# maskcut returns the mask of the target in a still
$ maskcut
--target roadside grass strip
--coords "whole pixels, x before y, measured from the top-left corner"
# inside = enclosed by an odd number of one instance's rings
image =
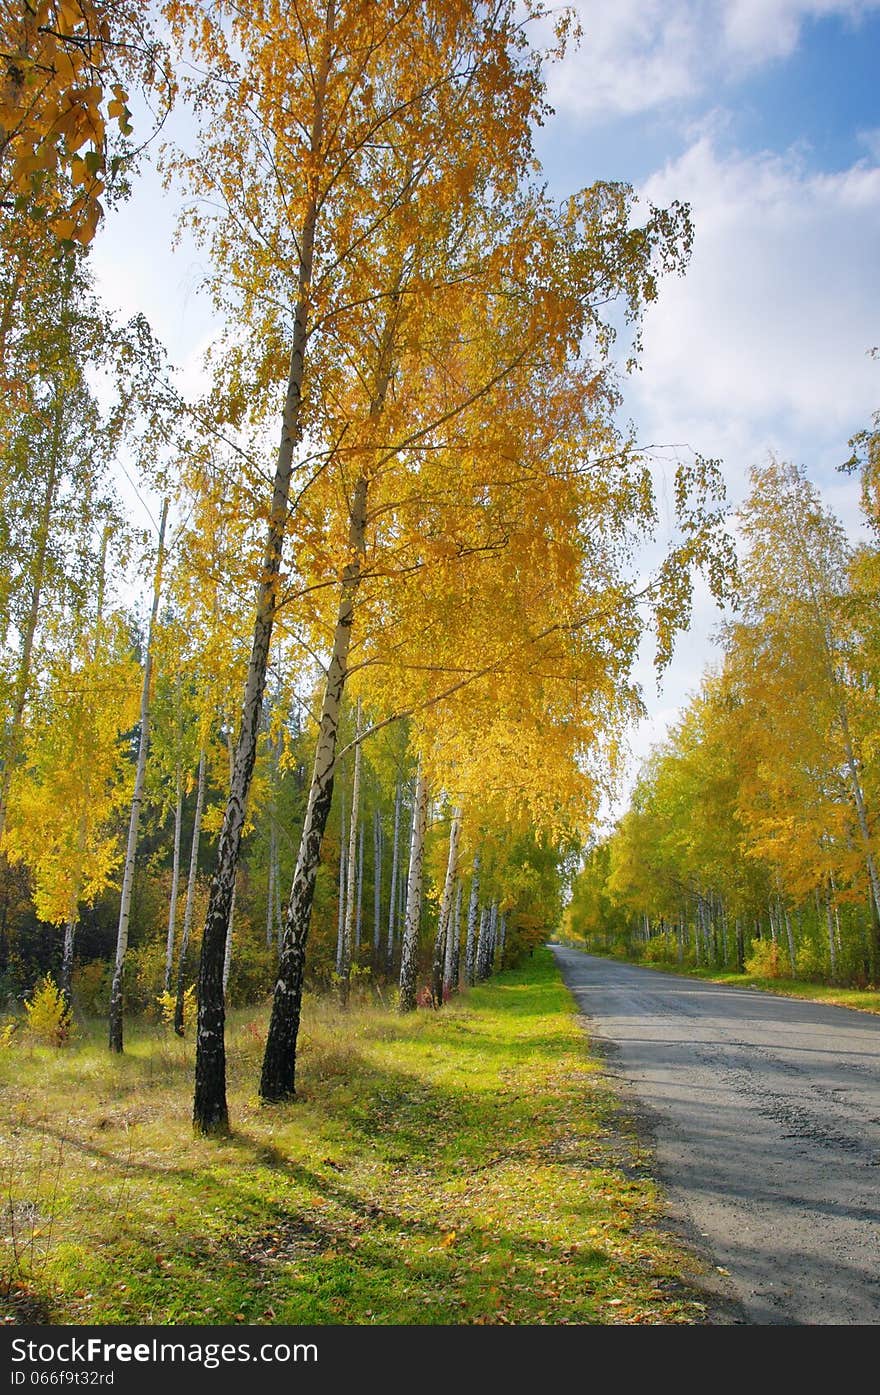
[[[628,1127],[600,1061],[592,1055],[549,951],[542,948],[522,967],[460,996],[438,1014],[426,1009],[402,1018],[390,1010],[311,999],[305,1007],[297,1101],[266,1108],[255,1097],[267,1011],[232,1013],[229,1036],[231,1140],[218,1142],[193,1137],[190,1116],[193,1046],[156,1027],[132,1026],[125,1057],[110,1057],[100,1023],[61,1050],[16,1043],[0,1053],[3,1246],[2,1306],[7,1321],[74,1323],[423,1324],[685,1324],[705,1321],[697,1262],[667,1230],[649,1159]]]

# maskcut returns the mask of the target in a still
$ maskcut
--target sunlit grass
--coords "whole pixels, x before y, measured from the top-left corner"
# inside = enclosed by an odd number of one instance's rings
[[[403,1019],[389,1011],[310,1000],[304,1018],[297,1102],[261,1108],[256,1096],[266,1011],[233,1013],[229,1036],[231,1140],[219,1142],[195,1138],[189,1125],[193,1046],[157,1029],[131,1029],[122,1060],[107,1053],[102,1025],[63,1050],[16,1044],[0,1054],[0,1094],[8,1308],[11,1316],[60,1322],[436,1323],[693,1322],[703,1317],[697,1295],[678,1279],[692,1264],[661,1228],[658,1198],[637,1142],[625,1136],[606,1077],[590,1053],[548,951],[541,951],[526,966],[468,994],[437,1014],[424,1010]]]

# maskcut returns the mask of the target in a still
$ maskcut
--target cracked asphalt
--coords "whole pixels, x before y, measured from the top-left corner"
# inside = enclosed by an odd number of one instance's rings
[[[742,1321],[758,1324],[880,1324],[880,1016],[664,974],[554,945],[553,951],[568,986],[605,1053],[611,1071],[650,1132],[659,1180],[666,1189],[674,1212],[718,1275],[719,1294],[739,1305]]]

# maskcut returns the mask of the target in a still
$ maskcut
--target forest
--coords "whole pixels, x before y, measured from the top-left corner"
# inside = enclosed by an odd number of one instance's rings
[[[582,1056],[543,946],[558,930],[603,955],[864,987],[880,975],[880,882],[876,863],[879,544],[853,545],[801,467],[775,460],[754,469],[748,505],[730,518],[719,461],[683,447],[661,466],[626,420],[626,376],[638,366],[644,313],[689,264],[694,230],[686,202],[655,206],[612,179],[551,198],[533,138],[550,113],[547,76],[578,37],[571,13],[513,0],[257,0],[243,8],[227,0],[4,0],[0,128],[0,1064],[21,1075],[44,1141],[23,1160],[13,1124],[5,1186],[13,1267],[1,1290],[26,1316],[190,1321],[204,1313],[190,1258],[210,1266],[222,1228],[179,1255],[180,1287],[169,1284],[178,1214],[195,1230],[195,1201],[165,1166],[166,1137],[187,1155],[230,1227],[275,1195],[274,1149],[324,1150],[326,1233],[314,1253],[335,1274],[343,1244],[333,1170],[359,1166],[363,1216],[379,1215],[375,1177],[339,1136],[337,1110],[373,1141],[397,1129],[399,1152],[383,1157],[386,1204],[411,1147],[417,1178],[434,1111],[405,1078],[412,1056],[450,1098],[498,1055],[494,1123],[464,1115],[435,1149],[502,1151],[505,1127],[538,1141],[538,1123],[563,1140]],[[92,259],[103,222],[124,205],[149,216],[148,176],[160,178],[179,203],[179,235],[198,247],[214,324],[196,389],[143,313],[127,318],[102,298]],[[693,1321],[694,1307],[648,1282],[637,1264],[672,1263],[639,1251],[650,1190],[596,1170],[570,1183],[573,1208],[589,1185],[613,1209],[610,1277],[564,1297],[579,1230],[553,1256],[553,1287],[519,1296],[518,1264],[542,1277],[542,1239],[513,1236],[492,1303],[513,1321],[541,1320],[567,1302],[592,1322],[625,1271],[631,1320]],[[636,663],[648,651],[660,677],[690,620],[696,586],[724,607],[724,659],[640,773],[628,812],[604,835],[600,817],[625,777],[628,735],[646,708]],[[218,1278],[209,1321],[274,1320],[255,1269],[313,1236],[285,1216],[243,1244],[248,1273],[227,1292]],[[51,1260],[61,1308],[47,1300],[48,1227],[18,1217],[29,1174],[35,1194],[95,1196],[88,1235]],[[92,1256],[120,1215],[131,1251],[160,1266],[133,1307]],[[373,1291],[324,1290],[309,1269],[313,1321],[356,1321],[385,1302]],[[848,447],[876,536],[878,436],[870,425]],[[426,1275],[453,1264],[460,1227],[437,1191],[426,1225],[445,1237],[425,1250]],[[127,1208],[133,1126],[158,1189],[136,1218]],[[545,1172],[505,1192],[524,1234],[540,1222]],[[252,1194],[235,1167],[208,1151],[214,1139],[258,1154]],[[412,1321],[407,1258],[400,1258],[400,1303],[376,1320]],[[463,1279],[465,1298],[436,1298],[444,1322],[484,1301]],[[50,1164],[50,1119],[71,1110]],[[475,1265],[488,1223],[475,1208]],[[553,1024],[542,1038],[526,1014],[542,1011]],[[485,1054],[471,1055],[467,1032],[485,1034]],[[302,1170],[297,1205],[318,1182]],[[84,1172],[90,1148],[109,1171]]]
[[[179,1034],[198,1003],[197,1127],[225,1131],[223,1008],[275,993],[260,1087],[265,1100],[292,1095],[302,988],[396,994],[404,1011],[515,962],[558,924],[565,880],[618,763],[621,736],[641,701],[629,671],[643,633],[653,632],[661,666],[687,616],[693,572],[702,567],[719,596],[728,584],[729,559],[715,462],[686,458],[677,467],[678,533],[648,579],[630,564],[657,519],[650,466],[617,419],[621,393],[614,343],[623,325],[631,354],[660,275],[683,271],[692,235],[686,207],[650,208],[640,224],[628,186],[600,183],[551,204],[530,141],[546,104],[543,69],[567,42],[564,17],[542,51],[512,4],[306,4],[241,13],[224,5],[169,5],[160,44],[140,7],[110,13],[73,3],[26,21],[18,34],[21,75],[8,68],[3,145],[3,544],[2,975],[13,998],[39,985],[36,1011],[107,1014],[110,1050],[122,1052],[127,1014],[166,1016]],[[193,115],[190,148],[164,147],[161,168],[182,192],[182,218],[207,252],[218,326],[206,395],[189,401],[144,317],[123,324],[95,295],[88,257],[103,204],[139,196],[129,89],[162,104],[187,101]],[[147,527],[133,523],[132,492],[155,500]]]
[[[665,741],[655,749],[640,773],[629,808],[609,837],[595,842],[575,880],[565,916],[570,931],[601,951],[654,962],[864,988],[876,984],[880,970],[880,889],[876,855],[878,637],[876,611],[878,569],[876,475],[878,444],[877,432],[866,431],[853,444],[856,450],[846,468],[863,471],[862,507],[872,539],[854,546],[801,467],[776,461],[752,470],[750,494],[736,521],[745,545],[736,611],[722,630],[722,657]]]

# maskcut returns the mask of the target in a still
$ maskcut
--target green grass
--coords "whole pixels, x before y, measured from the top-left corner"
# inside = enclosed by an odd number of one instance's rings
[[[783,996],[842,1006],[873,1013],[880,1013],[880,990],[848,988],[783,977],[768,978],[750,974],[680,965],[675,961],[650,961],[633,959],[628,961],[641,967],[741,988],[756,989]],[[583,942],[568,941],[572,947],[585,950]]]
[[[192,1046],[146,1028],[133,1031],[123,1059],[109,1057],[101,1034],[58,1050],[16,1044],[0,1053],[0,1085],[7,1310],[13,1318],[70,1323],[683,1323],[703,1321],[705,1309],[681,1275],[696,1275],[695,1263],[665,1231],[646,1156],[626,1130],[602,1067],[591,1055],[548,951],[542,949],[522,970],[506,973],[436,1013],[424,1010],[405,1018],[373,1008],[353,1007],[345,1014],[324,1001],[306,1003],[298,1099],[287,1106],[260,1107],[255,1095],[266,1013],[234,1013],[230,1028],[230,1105],[235,1132],[225,1143],[194,1138],[190,1126]]]

